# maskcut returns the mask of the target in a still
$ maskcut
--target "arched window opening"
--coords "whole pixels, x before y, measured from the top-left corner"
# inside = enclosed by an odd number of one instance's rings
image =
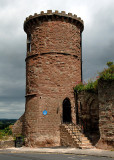
[[[71,123],[72,122],[71,113],[71,104],[69,98],[65,98],[63,102],[63,123]]]

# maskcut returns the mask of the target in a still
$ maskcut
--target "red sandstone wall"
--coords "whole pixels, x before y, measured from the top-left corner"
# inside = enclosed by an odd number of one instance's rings
[[[90,139],[93,145],[95,145],[98,141],[100,137],[99,128],[99,106],[98,95],[97,93],[89,92],[82,91],[82,92],[77,94],[76,101],[77,114],[77,118],[79,122],[79,125],[83,126],[83,131],[86,136]]]
[[[99,81],[98,90],[99,88],[98,92],[99,104],[99,123],[100,135],[100,139],[97,145],[98,148],[105,149],[114,149],[114,81]]]
[[[24,131],[23,132],[24,128],[24,126],[25,116],[24,118],[25,114],[23,114],[16,122],[13,126],[12,128],[12,132],[14,136],[18,136],[23,135]]]
[[[8,140],[10,141],[7,140],[5,141],[0,141],[0,149],[10,148],[15,147],[15,141],[13,140]]]
[[[38,56],[36,61],[35,59],[34,63],[31,58],[28,61],[29,65],[28,63],[27,73],[29,76],[27,80],[27,90],[29,94],[36,93],[38,97],[35,97],[27,98],[26,111],[26,112],[25,116],[27,121],[29,121],[30,125],[32,124],[31,128],[29,127],[32,131],[39,128],[39,132],[38,132],[40,135],[51,132],[50,135],[57,136],[55,133],[59,135],[59,126],[62,120],[62,106],[63,100],[67,97],[69,97],[71,101],[73,121],[75,122],[75,114],[74,109],[75,109],[73,89],[76,83],[76,80],[80,80],[81,76],[77,73],[80,68],[79,65],[79,61],[73,57],[57,54],[49,54],[51,55],[46,55]],[[48,114],[45,116],[41,115],[44,109],[48,111]],[[73,67],[77,64],[78,64],[77,67]],[[31,72],[31,76],[29,75],[30,71]],[[32,72],[29,69],[33,69]],[[36,123],[38,123],[38,127],[37,125]],[[58,109],[58,114],[57,112]]]
[[[61,125],[60,128],[60,138],[61,146],[72,147],[76,147],[77,145],[77,149],[79,147],[77,143],[74,141],[72,137],[65,128],[65,127]]]
[[[39,25],[38,26],[34,25],[29,29],[29,31],[32,35],[31,34],[32,38],[31,45],[32,45],[31,50],[33,51],[29,54],[28,52],[28,55],[32,55],[37,53],[38,54],[51,52],[66,53],[73,55],[79,56],[78,58],[82,57],[81,56],[80,53],[81,51],[80,40],[81,42],[80,37],[81,33],[80,28],[77,28],[74,24],[63,22],[60,20],[56,21],[52,21],[44,22]]]
[[[48,21],[44,21],[39,24],[33,24],[27,28],[27,33],[30,34],[31,32],[31,52],[27,52],[26,65],[26,99],[25,122],[25,129],[26,143],[25,141],[26,146],[55,146],[60,145],[60,125],[62,121],[62,105],[63,101],[67,96],[71,102],[72,120],[75,124],[76,120],[75,106],[73,88],[76,84],[76,81],[81,81],[81,39],[80,37],[81,33],[80,29],[73,24],[57,19],[59,20]],[[43,110],[47,110],[47,114],[45,117],[43,114]]]
[[[100,80],[98,84],[98,94],[93,93],[83,92],[83,91],[77,95],[76,100],[76,102],[78,110],[77,117],[79,117],[79,124],[82,125],[83,125],[85,134],[86,134],[93,144],[94,145],[98,148],[112,150],[114,149],[114,81],[106,81]]]

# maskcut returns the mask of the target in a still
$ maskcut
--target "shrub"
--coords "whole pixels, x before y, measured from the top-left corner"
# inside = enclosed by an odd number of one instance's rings
[[[85,91],[88,91],[93,92],[97,90],[97,83],[98,85],[97,81],[96,79],[96,81],[92,82],[94,81],[89,81],[85,86]]]
[[[103,70],[103,71],[99,73],[99,79],[105,80],[109,81],[107,80],[114,80],[114,66],[113,62],[107,62],[107,64],[108,68]]]
[[[0,130],[0,139],[8,139],[6,137],[10,136],[11,134],[12,136],[12,132],[10,128],[8,127],[7,126],[4,130]]]
[[[113,65],[113,62],[109,62],[111,61],[107,62],[107,66],[110,67]]]
[[[9,126],[5,128],[4,131],[6,135],[12,135],[12,132],[10,128],[9,127]]]
[[[89,80],[87,84],[80,83],[77,85],[76,86],[74,89],[75,92],[87,91],[90,92],[97,92],[98,84],[98,80],[94,81],[94,82],[90,80]]]
[[[84,90],[84,84],[81,82],[77,85],[76,86],[74,89],[75,93],[76,91],[79,92]]]
[[[87,91],[92,92],[97,92],[98,88],[98,81],[101,80],[108,80],[106,81],[114,80],[114,66],[113,62],[107,62],[107,64],[108,68],[103,70],[102,72],[99,72],[99,76],[95,78],[98,78],[94,81],[89,80],[87,84],[83,84],[82,82],[77,85],[76,86],[74,89],[75,92]]]

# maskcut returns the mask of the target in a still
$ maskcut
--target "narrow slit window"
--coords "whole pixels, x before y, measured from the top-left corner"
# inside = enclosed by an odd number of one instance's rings
[[[27,37],[27,52],[31,52],[31,35],[30,33]]]

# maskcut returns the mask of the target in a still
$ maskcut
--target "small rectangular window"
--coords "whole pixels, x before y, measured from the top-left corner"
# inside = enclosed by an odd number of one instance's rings
[[[27,36],[27,52],[31,52],[31,34],[30,34],[28,35]]]

